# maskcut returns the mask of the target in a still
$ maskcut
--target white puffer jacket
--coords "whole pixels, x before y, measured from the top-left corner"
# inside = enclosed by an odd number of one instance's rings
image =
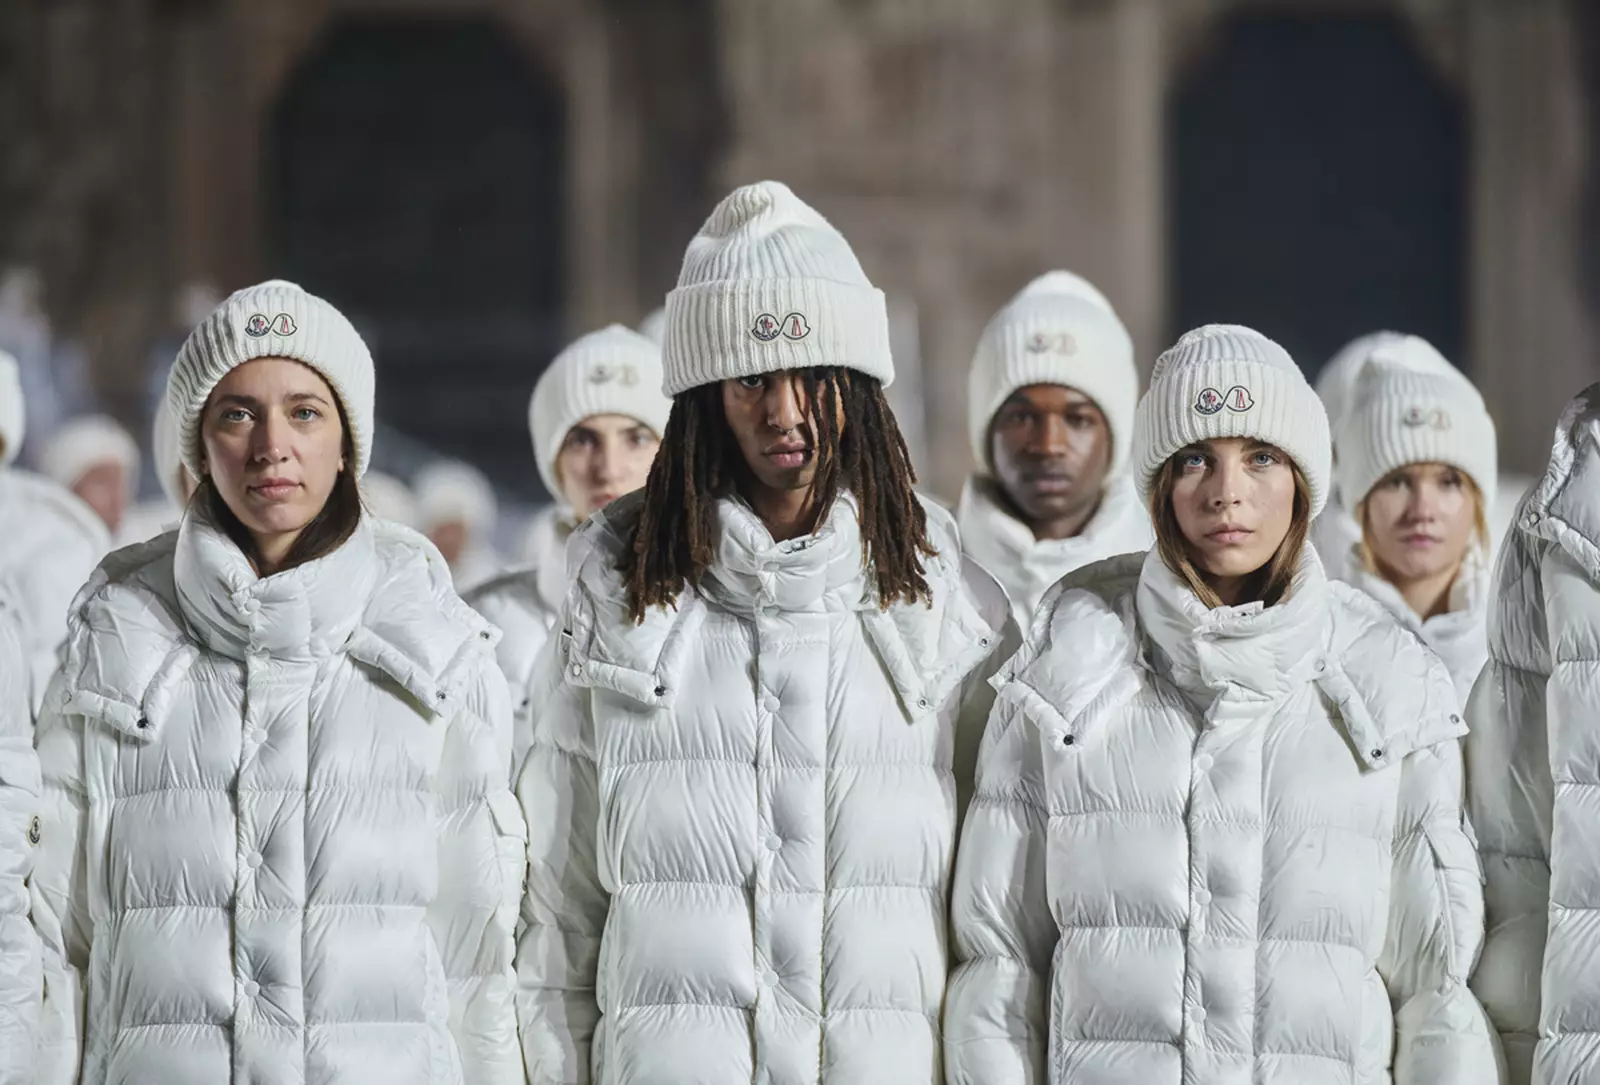
[[[33,745],[33,717],[28,693],[29,670],[20,635],[16,608],[0,595],[0,1085],[32,1085],[42,983],[39,940],[28,918],[28,892],[25,885],[39,836],[40,773]]]
[[[529,532],[530,564],[505,573],[464,594],[466,601],[502,632],[496,655],[510,688],[514,705],[513,777],[520,767],[532,735],[533,723],[535,668],[570,583],[566,562],[566,543],[572,530],[569,511],[552,505],[536,514]]]
[[[1488,1020],[1465,984],[1483,934],[1479,869],[1461,806],[1460,718],[1444,668],[1372,601],[1328,579],[1308,547],[1290,597],[1279,606],[1206,609],[1156,555],[1121,557],[1083,570],[1045,600],[1026,647],[1002,671],[958,862],[953,908],[958,958],[945,1017],[951,1085],[1335,1085],[1473,1085],[1497,1081],[1496,1046]]]
[[[259,580],[233,542],[192,510],[178,531],[110,556],[74,604],[67,657],[38,730],[47,808],[32,900],[47,954],[42,1082],[75,1082],[91,1085],[219,1085],[226,1082],[293,1082],[299,1085],[509,1085],[523,1081],[514,1010],[513,937],[523,869],[524,828],[508,786],[511,708],[491,650],[495,632],[453,595],[443,560],[422,537],[395,525],[365,521],[342,547],[317,561]]]
[[[1340,578],[1380,603],[1395,620],[1418,636],[1446,665],[1457,693],[1459,706],[1465,707],[1473,686],[1487,659],[1488,558],[1476,542],[1469,550],[1450,593],[1449,610],[1424,621],[1418,616],[1393,584],[1367,569],[1361,560],[1358,546],[1347,550]]]
[[[1027,626],[1047,590],[1061,578],[1086,565],[1121,554],[1146,551],[1154,542],[1149,516],[1129,481],[1123,480],[1110,485],[1096,513],[1078,536],[1060,540],[1036,540],[1031,530],[1004,508],[992,479],[972,475],[964,488],[956,516],[965,552],[998,579],[1010,597],[1019,625]]]
[[[66,636],[67,614],[73,599],[110,548],[108,533],[95,512],[68,491],[39,476],[14,468],[0,468],[0,595],[10,600],[21,614],[21,631],[29,663],[29,698],[37,713],[45,688],[58,663],[58,652]]]
[[[1489,617],[1489,660],[1469,701],[1468,796],[1480,836],[1486,875],[1487,941],[1473,984],[1501,1032],[1515,1084],[1600,1082],[1600,812],[1600,484],[1600,384],[1580,395],[1561,418],[1548,472],[1524,501],[1500,553]]]
[[[640,507],[635,494],[614,503],[578,531],[571,554],[577,578],[544,661],[536,736],[518,787],[531,829],[529,890],[519,948],[520,1004],[528,1069],[534,1083],[925,1083],[941,1083],[940,1018],[946,979],[947,890],[958,820],[958,731],[979,731],[992,694],[982,681],[1009,625],[1004,593],[962,553],[950,514],[924,503],[937,555],[926,563],[934,603],[881,608],[863,571],[854,503],[842,498],[818,533],[778,544],[744,503],[722,501],[719,552],[699,587],[632,624],[615,563]]]

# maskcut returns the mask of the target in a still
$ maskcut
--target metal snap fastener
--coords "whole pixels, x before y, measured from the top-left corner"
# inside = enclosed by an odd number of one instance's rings
[[[1071,746],[1075,744],[1075,735],[1069,733],[1062,736],[1061,741],[1063,746]]]
[[[243,992],[247,998],[256,998],[260,992],[260,985],[255,981],[251,980],[246,982],[243,986]]]
[[[1315,670],[1319,673],[1325,672],[1326,668],[1326,661],[1323,659],[1318,659],[1315,663]]]
[[[35,845],[39,844],[42,837],[42,822],[40,817],[36,815],[30,819],[27,836],[30,843]]]
[[[148,718],[142,717],[138,720],[136,725],[138,729],[147,729],[149,726]]]
[[[246,865],[252,869],[258,869],[264,862],[263,856],[258,852],[252,852],[246,857]]]
[[[917,707],[920,709],[925,710],[929,708],[929,701],[925,698],[920,698],[917,702]]]
[[[1380,748],[1376,748],[1370,751],[1370,754],[1373,759],[1382,759],[1385,755],[1383,750]]]
[[[768,850],[774,852],[780,851],[783,846],[783,841],[781,837],[776,834],[768,835],[765,843]]]
[[[1541,517],[1539,513],[1535,512],[1530,512],[1527,517],[1527,523],[1531,526],[1537,525],[1540,521]]]
[[[989,637],[982,637],[979,641],[980,647],[988,648],[991,642]]]
[[[1451,723],[1458,725],[1462,722],[1461,717],[1457,714],[1452,714],[1449,718]]]
[[[480,639],[487,641],[492,640],[492,635],[489,631],[485,630],[479,632]]]
[[[659,685],[654,688],[654,695],[657,697],[664,697],[667,692],[667,688],[663,685]]]
[[[574,663],[570,669],[570,674],[574,677],[578,677],[583,674],[581,665]]]

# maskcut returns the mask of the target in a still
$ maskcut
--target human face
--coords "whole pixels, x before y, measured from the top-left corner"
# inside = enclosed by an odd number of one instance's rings
[[[125,513],[127,498],[127,472],[123,464],[115,462],[104,462],[93,465],[74,482],[71,490],[94,510],[110,531],[115,532],[119,529]]]
[[[1458,570],[1472,542],[1478,519],[1477,497],[1464,472],[1443,463],[1410,464],[1389,473],[1375,485],[1362,502],[1365,537],[1382,574],[1395,583],[1405,583],[1453,574]]]
[[[1296,487],[1290,458],[1274,446],[1250,439],[1222,438],[1194,444],[1175,454],[1180,466],[1171,497],[1173,511],[1195,565],[1225,602],[1237,602],[1236,589],[1248,578],[1270,562],[1290,530]]]
[[[772,494],[808,495],[818,471],[814,420],[802,372],[783,371],[722,381],[724,414],[757,490]]]
[[[627,415],[607,414],[587,417],[569,430],[557,455],[555,467],[563,496],[579,520],[584,520],[612,501],[645,485],[659,444],[659,436],[645,424]]]
[[[1111,433],[1104,415],[1091,398],[1074,389],[1059,385],[1039,384],[1022,387],[1010,396],[996,414],[991,425],[991,463],[1001,490],[1039,539],[1071,537],[1081,531],[1098,505],[1110,461]]]
[[[344,434],[335,395],[317,371],[297,361],[265,357],[234,368],[214,389],[202,414],[203,466],[227,506],[251,534],[266,572],[286,555],[303,530],[327,504],[340,472],[347,468],[342,453]]]
[[[463,522],[451,520],[438,524],[429,532],[429,538],[440,552],[447,564],[454,566],[459,562],[466,549],[470,536],[469,528]]]

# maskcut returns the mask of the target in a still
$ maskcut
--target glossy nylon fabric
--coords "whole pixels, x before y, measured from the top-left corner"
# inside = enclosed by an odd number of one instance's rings
[[[1002,503],[996,481],[980,476],[971,476],[964,487],[956,515],[965,552],[1001,583],[1011,600],[1018,625],[1026,628],[1045,593],[1061,578],[1086,565],[1121,554],[1146,551],[1154,542],[1149,516],[1128,479],[1112,480],[1096,514],[1076,537],[1058,540],[1036,540],[1030,528],[1010,513]]]
[[[1515,1085],[1600,1081],[1600,832],[1600,560],[1600,384],[1576,397],[1559,422],[1548,471],[1523,501],[1498,559],[1489,618],[1489,659],[1469,701],[1468,791],[1481,842],[1486,878],[1487,940],[1473,984],[1500,1031]]]
[[[639,510],[638,495],[615,502],[578,531],[569,554],[577,576],[541,665],[535,734],[517,789],[531,826],[529,888],[518,952],[519,1008],[531,1081],[609,1085],[941,1083],[940,1019],[946,979],[947,893],[963,787],[989,698],[985,661],[1001,647],[1009,624],[1005,596],[962,552],[951,517],[925,501],[936,556],[926,562],[934,603],[881,607],[863,565],[854,504],[843,497],[815,534],[777,543],[743,502],[724,499],[716,559],[699,587],[633,625],[614,564]]]
[[[32,886],[32,907],[47,949],[41,1081],[93,1085],[278,1085],[436,1085],[521,1082],[511,966],[525,834],[509,788],[510,706],[492,654],[494,631],[455,597],[438,551],[409,529],[367,519],[338,551],[287,572],[259,579],[228,537],[192,510],[178,531],[109,557],[74,604],[68,653],[38,732],[45,783],[44,841]]]
[[[28,894],[25,885],[40,838],[38,826],[33,820],[39,809],[40,773],[33,745],[33,722],[28,689],[29,669],[19,630],[17,610],[10,600],[0,594],[0,1085],[32,1085],[42,986],[40,942],[28,916]]]
[[[11,602],[28,661],[28,693],[35,715],[58,661],[58,652],[66,636],[67,613],[74,597],[111,545],[104,525],[90,508],[69,492],[39,476],[17,468],[0,468],[0,594]]]
[[[511,764],[513,780],[530,744],[533,724],[535,668],[570,583],[566,559],[566,543],[572,531],[571,512],[559,506],[550,506],[536,514],[528,532],[529,565],[507,572],[464,594],[465,601],[502,632],[495,654],[511,691],[514,708],[514,739]]]
[[[1081,569],[1045,598],[1024,649],[1001,671],[958,860],[952,904],[958,961],[945,1012],[948,1080],[953,1085],[1380,1085],[1496,1083],[1496,1048],[1488,1020],[1465,984],[1483,933],[1479,869],[1461,807],[1460,717],[1443,667],[1371,600],[1327,578],[1308,547],[1287,601],[1207,610],[1152,551]]]

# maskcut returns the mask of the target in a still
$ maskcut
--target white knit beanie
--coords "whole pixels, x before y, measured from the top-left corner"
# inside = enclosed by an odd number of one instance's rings
[[[1397,469],[1415,463],[1444,463],[1465,472],[1480,489],[1486,510],[1494,507],[1499,474],[1496,431],[1480,394],[1460,373],[1419,370],[1379,351],[1362,370],[1355,386],[1355,394],[1339,434],[1336,476],[1341,495],[1352,512],[1384,476]]]
[[[660,346],[664,340],[666,311],[664,306],[654,310],[643,319],[637,329],[639,333]]]
[[[358,477],[364,473],[370,460],[373,429],[375,382],[372,355],[348,319],[332,305],[287,281],[273,280],[236,291],[189,335],[179,352],[169,378],[167,395],[178,426],[183,461],[197,480],[202,476],[201,414],[215,386],[233,369],[252,360],[271,357],[297,360],[318,371],[338,398],[350,427]]]
[[[1326,362],[1316,377],[1315,389],[1325,408],[1332,432],[1337,439],[1344,414],[1353,401],[1356,381],[1375,349],[1405,338],[1400,332],[1380,330],[1359,337],[1347,343]]]
[[[669,396],[712,382],[785,370],[832,366],[852,368],[889,385],[894,376],[884,295],[869,282],[844,236],[782,183],[767,181],[739,188],[723,200],[688,246],[677,287],[668,295],[663,346],[664,390]]]
[[[989,433],[994,416],[1009,397],[1020,388],[1040,383],[1072,387],[1093,399],[1109,423],[1113,449],[1107,479],[1116,479],[1126,467],[1132,439],[1132,422],[1138,396],[1138,376],[1131,337],[1105,297],[1087,281],[1067,271],[1052,271],[1032,281],[990,320],[980,340],[969,374],[969,437],[979,473],[991,474]]]
[[[616,414],[634,418],[650,427],[659,438],[664,433],[672,402],[661,392],[662,368],[660,348],[646,337],[619,324],[580,337],[553,360],[538,381],[530,401],[529,422],[538,469],[549,493],[560,500],[562,493],[556,471],[556,459],[569,431],[583,419],[597,415]]]
[[[366,473],[361,479],[359,489],[365,506],[374,518],[401,524],[415,529],[419,523],[415,496],[409,486],[400,478],[375,470]]]
[[[131,493],[136,489],[141,459],[138,446],[126,429],[113,419],[104,415],[87,415],[73,418],[52,433],[41,448],[39,462],[41,473],[66,489],[71,489],[90,469],[103,464],[114,464],[123,467],[126,487]]]
[[[18,362],[8,353],[0,350],[0,447],[0,468],[8,466],[18,458],[26,435],[24,402]]]
[[[1321,512],[1329,493],[1331,450],[1328,419],[1324,407],[1291,357],[1281,346],[1252,329],[1234,325],[1208,325],[1188,332],[1156,361],[1150,385],[1136,410],[1132,456],[1140,497],[1148,504],[1151,484],[1164,463],[1179,450],[1199,441],[1226,438],[1249,438],[1269,443],[1283,450],[1298,465],[1309,486],[1312,518]]]
[[[496,496],[487,478],[478,470],[464,463],[440,461],[421,469],[413,480],[420,530],[429,532],[443,524],[457,522],[464,525],[475,534],[481,535],[493,529],[498,512]]]
[[[183,463],[181,443],[177,426],[172,413],[170,400],[164,396],[158,404],[152,426],[151,436],[153,463],[163,492],[173,505],[182,508],[186,503],[179,485],[179,472],[188,470]]]

